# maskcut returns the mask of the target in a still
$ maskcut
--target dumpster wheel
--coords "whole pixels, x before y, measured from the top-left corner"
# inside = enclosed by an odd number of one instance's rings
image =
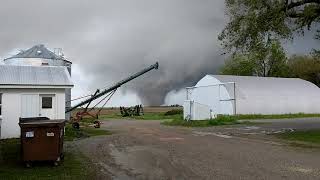
[[[56,161],[53,162],[54,167],[55,166],[59,166],[61,161],[61,154],[60,157],[58,157]]]
[[[55,166],[59,166],[59,162],[58,161],[54,161],[53,164]]]
[[[25,162],[24,164],[26,168],[31,168],[32,167],[32,163],[30,162]]]
[[[61,153],[60,158],[62,160],[64,160],[64,153]]]

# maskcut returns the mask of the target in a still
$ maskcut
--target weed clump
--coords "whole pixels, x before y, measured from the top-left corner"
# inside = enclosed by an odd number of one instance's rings
[[[196,127],[205,127],[212,126],[227,125],[238,124],[241,122],[238,122],[236,118],[234,116],[222,115],[218,115],[217,118],[208,120],[190,120],[188,121],[183,119],[182,117],[178,119],[174,119],[169,121],[165,121],[161,124],[172,126],[177,126]]]
[[[181,109],[173,109],[171,110],[166,112],[164,115],[167,116],[181,114],[183,114],[183,110]]]
[[[86,127],[84,126],[79,128],[81,129],[76,129],[71,126],[71,124],[67,124],[65,127],[65,134],[64,139],[67,141],[71,141],[75,139],[88,138],[88,137],[104,135],[109,135],[112,133],[108,131],[107,130],[94,128],[90,127]]]

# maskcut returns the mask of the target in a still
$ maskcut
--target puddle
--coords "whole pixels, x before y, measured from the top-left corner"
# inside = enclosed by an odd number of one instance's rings
[[[277,134],[289,132],[293,132],[296,131],[292,128],[283,128],[279,130],[275,130],[265,131],[265,134],[272,135],[273,134]]]
[[[173,141],[180,140],[184,140],[184,138],[176,137],[166,137],[164,138],[159,138],[161,142],[162,141]]]
[[[301,172],[299,173],[309,174],[315,172],[315,170],[310,168],[296,167],[289,167],[288,169],[295,172]]]
[[[240,130],[250,131],[248,130],[257,130],[261,128],[262,127],[252,126],[246,126],[248,127],[240,128]]]
[[[232,138],[232,136],[227,135],[219,133],[207,132],[192,131],[194,132],[192,133],[197,136],[206,136],[211,135],[223,138]]]

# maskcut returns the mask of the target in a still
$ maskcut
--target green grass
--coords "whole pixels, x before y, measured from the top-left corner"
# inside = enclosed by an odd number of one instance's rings
[[[122,117],[121,114],[116,113],[114,114],[102,115],[98,118],[102,120],[115,119],[127,119],[148,120],[163,120],[176,119],[182,115],[184,111],[180,110],[172,110],[165,113],[145,113],[145,115],[139,116],[126,117]],[[248,120],[269,119],[284,119],[297,118],[316,117],[320,117],[320,114],[310,114],[299,113],[295,114],[275,114],[271,115],[255,114],[249,114],[235,115],[234,118],[238,120]],[[93,121],[93,120],[89,118],[84,120],[85,121]]]
[[[251,119],[251,120],[256,119],[283,119],[298,118],[315,117],[320,117],[320,114],[310,114],[298,113],[296,114],[278,114],[270,115],[254,114],[250,114],[236,115],[235,117],[240,120]]]
[[[166,115],[166,113],[145,113],[144,115],[140,116],[136,116],[122,117],[121,114],[114,114],[102,115],[98,118],[101,120],[116,119],[128,119],[145,120],[165,120],[176,119],[176,118],[181,116],[180,112],[179,114]]]
[[[42,162],[37,163],[31,168],[25,168],[23,164],[20,160],[20,139],[9,139],[7,140],[0,140],[0,179],[4,179],[8,180],[15,179],[43,179],[47,180],[52,179],[52,180],[59,179],[92,179],[95,173],[93,168],[89,169],[88,167],[92,167],[88,160],[82,155],[78,153],[67,151],[65,153],[65,158],[59,166],[55,167],[49,162]]]
[[[50,162],[42,162],[36,163],[34,167],[30,168],[25,168],[20,160],[20,139],[10,139],[6,140],[0,140],[0,179],[92,179],[94,176],[94,169],[87,167],[92,167],[89,162],[90,161],[81,154],[65,150],[65,158],[61,165],[57,167],[53,167]],[[106,135],[112,134],[109,131],[92,127],[87,126],[89,123],[81,123],[81,129],[75,129],[71,127],[71,124],[66,124],[65,137],[64,137],[66,141],[70,141],[79,138],[83,138],[95,136]]]
[[[292,118],[315,117],[320,117],[320,114],[305,114],[301,113],[295,114],[268,115],[257,114],[239,115],[232,116],[220,115],[215,119],[211,120],[191,121],[185,121],[183,118],[183,110],[171,110],[165,113],[146,113],[141,116],[123,117],[119,114],[115,113],[116,114],[101,115],[98,119],[103,120],[118,119],[116,120],[125,119],[150,120],[166,120],[161,124],[175,126],[198,127],[217,126],[221,125],[244,124],[251,124],[257,122],[241,121],[238,120],[248,120],[271,119],[277,119]],[[95,120],[89,119],[84,120],[87,122],[91,121],[92,122]]]
[[[183,114],[183,109],[174,109],[170,110],[163,114],[166,116],[174,115],[179,114]]]
[[[81,126],[80,129],[76,129],[71,126],[71,124],[67,124],[66,126],[65,133],[65,137],[64,137],[66,141],[71,141],[75,139],[82,138],[90,137],[94,136],[109,135],[111,134],[111,132],[103,129],[91,127],[86,126],[86,123],[82,123],[80,124],[84,126]]]
[[[307,131],[299,131],[289,132],[277,135],[279,136],[277,137],[291,141],[297,141],[301,142],[312,143],[320,145],[320,130],[311,130]]]
[[[234,116],[229,116],[221,115],[216,118],[217,119],[207,120],[201,120],[187,121],[182,118],[183,117],[167,121],[162,122],[162,124],[172,126],[176,126],[195,127],[205,127],[214,126],[227,125],[240,124]]]

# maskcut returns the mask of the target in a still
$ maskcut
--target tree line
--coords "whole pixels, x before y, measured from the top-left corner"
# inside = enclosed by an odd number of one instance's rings
[[[315,40],[320,40],[320,0],[265,0],[261,1],[251,0],[225,0],[226,8],[226,13],[229,17],[229,21],[226,26],[220,34],[218,38],[222,43],[222,45],[226,52],[230,54],[230,58],[226,60],[225,66],[221,70],[221,74],[257,76],[288,77],[298,77],[312,82],[320,87],[320,54],[319,47],[314,47],[310,53],[306,55],[294,55],[288,58],[282,46],[282,42],[289,43],[297,36],[302,36],[306,33],[314,33]]]
[[[225,64],[220,70],[220,74],[227,75],[252,76],[275,77],[300,78],[311,82],[315,84],[320,88],[320,59],[314,56],[308,55],[294,55],[289,58],[283,57],[279,59],[273,59],[272,57],[266,61],[261,60],[251,56],[241,55],[236,55],[225,61],[227,62]]]

